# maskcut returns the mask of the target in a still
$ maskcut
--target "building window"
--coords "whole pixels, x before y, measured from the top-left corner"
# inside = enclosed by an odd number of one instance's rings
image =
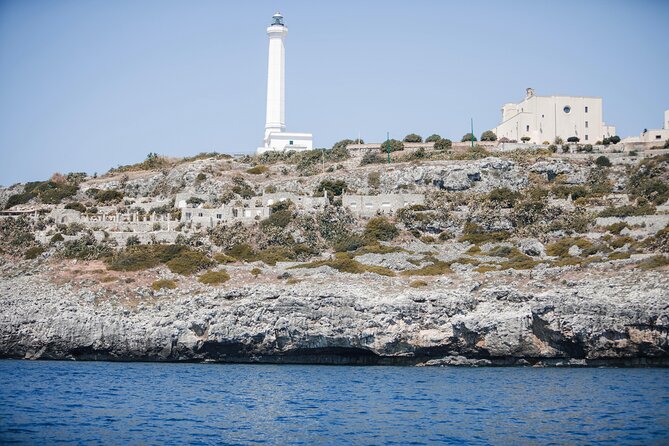
[[[221,218],[222,220],[222,214],[216,214],[216,218],[220,220]]]
[[[585,106],[585,113],[588,113],[588,106]]]
[[[198,213],[198,217],[203,217],[203,213],[199,212],[201,213]]]
[[[186,215],[185,213],[186,219],[190,220],[191,216],[191,213],[187,212]]]
[[[661,139],[661,135],[656,135],[656,140],[660,140]]]
[[[544,118],[544,115],[542,113],[541,117]]]
[[[293,140],[290,140],[289,143],[289,145],[293,145]]]
[[[588,128],[588,121],[585,121],[585,128]]]
[[[528,124],[526,127],[526,131],[528,131],[529,133],[530,127]]]
[[[571,107],[568,105],[563,108],[564,113],[569,114],[571,111]]]
[[[588,140],[588,136],[586,133],[585,138],[586,142]]]

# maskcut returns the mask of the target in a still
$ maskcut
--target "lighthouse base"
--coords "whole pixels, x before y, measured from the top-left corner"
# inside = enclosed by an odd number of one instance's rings
[[[277,132],[270,133],[265,141],[265,145],[257,148],[257,154],[261,154],[268,151],[280,151],[284,152],[291,151],[298,151],[313,150],[313,137],[311,133],[299,133]]]

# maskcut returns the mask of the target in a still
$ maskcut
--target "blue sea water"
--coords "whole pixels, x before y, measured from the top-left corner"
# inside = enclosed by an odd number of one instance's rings
[[[669,444],[669,369],[446,368],[262,365],[186,364],[83,362],[39,362],[0,360],[0,444],[325,444],[414,445],[427,444],[622,444]]]

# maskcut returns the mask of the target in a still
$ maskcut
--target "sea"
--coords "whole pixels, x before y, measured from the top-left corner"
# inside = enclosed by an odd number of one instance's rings
[[[90,362],[0,360],[0,444],[48,445],[53,444],[95,445],[236,445],[259,444],[282,445],[420,445],[438,444],[477,445],[565,445],[588,444],[637,445],[669,444],[669,369],[567,368],[437,368],[378,366],[262,365]]]

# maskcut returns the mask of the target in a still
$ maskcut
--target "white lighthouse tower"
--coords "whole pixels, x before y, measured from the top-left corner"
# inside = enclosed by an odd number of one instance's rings
[[[266,120],[263,146],[257,149],[258,154],[274,150],[283,151],[294,150],[298,151],[309,150],[313,148],[312,133],[285,133],[285,40],[288,30],[283,21],[283,16],[277,12],[273,17],[273,22],[267,29],[269,40],[268,74],[267,91]]]

